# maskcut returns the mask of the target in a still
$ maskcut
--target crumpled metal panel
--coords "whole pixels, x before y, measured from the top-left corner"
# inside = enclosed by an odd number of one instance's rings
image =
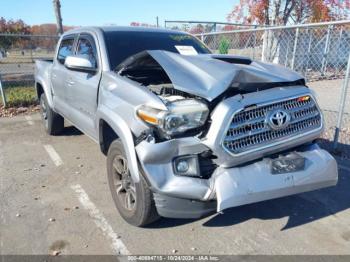
[[[254,61],[249,65],[243,64],[234,64],[214,58],[216,55],[202,55],[186,56],[171,52],[158,50],[146,51],[150,55],[161,65],[168,75],[175,89],[199,96],[211,101],[221,94],[235,83],[257,83],[290,82],[299,80],[303,78],[300,74],[278,65],[262,63]],[[233,56],[227,56],[228,59]]]
[[[266,159],[247,166],[228,169],[220,168],[216,170],[214,175],[215,179],[215,189],[217,200],[217,212],[233,207],[275,198],[299,193],[335,185],[338,179],[337,165],[335,160],[327,151],[320,149],[317,145],[313,145],[306,152],[299,152],[297,153],[306,158],[306,165],[305,170],[298,172],[275,175],[271,175],[269,161]]]
[[[186,137],[153,144],[143,141],[135,147],[139,159],[143,169],[146,174],[152,189],[156,192],[164,194],[169,196],[190,199],[200,200],[204,199],[209,189],[210,180],[191,177],[181,176],[175,175],[173,169],[173,159],[178,156],[198,154],[208,150],[208,149],[205,145],[201,144],[199,139],[194,137]]]

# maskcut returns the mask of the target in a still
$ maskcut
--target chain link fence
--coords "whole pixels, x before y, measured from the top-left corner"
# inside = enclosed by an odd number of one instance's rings
[[[328,140],[333,140],[335,130],[339,130],[339,148],[343,145],[350,145],[350,94],[346,92],[345,80],[350,50],[350,21],[339,21],[335,22],[311,24],[307,25],[276,27],[234,30],[227,32],[217,32],[196,34],[213,52],[218,53],[247,56],[253,59],[282,65],[298,72],[305,77],[310,88],[314,90],[317,96],[325,117],[326,127],[324,138]],[[350,151],[349,146],[347,146],[347,151]],[[346,97],[342,100],[342,95]]]
[[[218,32],[235,30],[242,29],[256,28],[260,26],[254,25],[244,24],[224,22],[202,21],[185,21],[165,20],[164,23],[164,27],[168,29],[185,31],[194,34],[214,32]]]
[[[49,59],[53,58],[58,37],[50,35],[32,35],[10,34],[0,33],[0,78],[2,85],[3,92],[1,92],[2,99],[2,103],[6,105],[6,103],[16,105],[25,105],[35,103],[34,80],[34,64],[36,59]]]
[[[308,84],[315,92],[325,116],[327,129],[324,136],[329,140],[333,138],[335,129],[339,127],[339,144],[350,145],[350,94],[344,91],[345,99],[343,114],[340,116],[341,92],[345,89],[344,80],[350,52],[350,21],[338,21],[340,22],[325,23],[297,26],[244,29],[230,31],[196,34],[213,52],[247,56],[253,59],[274,63],[294,69],[306,77]],[[58,37],[50,35],[17,35],[0,33],[0,78],[5,92],[14,88],[33,87],[34,81],[34,59],[49,59],[53,58]],[[342,119],[341,124],[337,126],[337,119]]]
[[[338,79],[344,75],[350,50],[350,22],[338,22],[297,26],[262,28],[243,30],[238,30],[227,32],[196,34],[212,51],[219,53],[225,53],[237,55],[248,56],[256,60],[275,63],[288,67],[299,72],[306,77],[308,81],[313,81],[325,79]]]

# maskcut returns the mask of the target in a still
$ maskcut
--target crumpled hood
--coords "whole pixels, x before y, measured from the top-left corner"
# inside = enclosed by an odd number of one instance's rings
[[[255,61],[251,61],[247,58],[238,57],[227,55],[202,55],[186,56],[171,52],[158,50],[151,50],[146,52],[157,61],[165,71],[169,77],[175,89],[205,98],[210,102],[229,88],[240,84],[257,83],[270,83],[293,82],[304,78],[301,75],[291,70],[278,65],[259,62]],[[242,63],[231,63],[242,58]]]

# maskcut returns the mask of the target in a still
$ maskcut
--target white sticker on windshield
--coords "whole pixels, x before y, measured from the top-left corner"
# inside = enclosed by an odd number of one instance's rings
[[[194,47],[192,46],[184,46],[176,45],[175,47],[181,55],[198,55],[198,53]]]

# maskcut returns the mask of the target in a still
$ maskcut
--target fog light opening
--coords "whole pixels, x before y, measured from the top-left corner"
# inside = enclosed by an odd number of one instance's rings
[[[189,163],[185,160],[181,160],[177,163],[176,168],[179,173],[184,173],[188,171],[189,167]]]
[[[183,156],[180,156],[174,159],[173,162],[173,169],[175,174],[178,175],[185,176],[200,177],[200,173],[198,157],[197,155],[187,155]]]

